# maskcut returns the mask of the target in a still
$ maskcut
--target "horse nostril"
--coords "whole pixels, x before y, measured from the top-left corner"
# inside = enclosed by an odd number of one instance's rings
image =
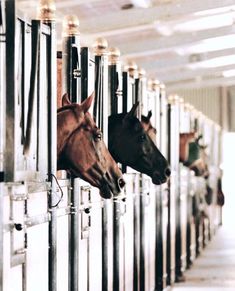
[[[120,188],[123,188],[125,185],[126,184],[123,178],[121,178],[118,180],[118,184]]]
[[[170,168],[168,168],[165,170],[165,174],[168,178],[171,174],[171,172]]]

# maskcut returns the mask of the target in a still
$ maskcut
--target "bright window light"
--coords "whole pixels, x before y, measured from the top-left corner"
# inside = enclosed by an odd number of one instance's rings
[[[224,13],[231,11],[235,11],[235,6],[233,5],[231,6],[229,6],[218,8],[213,9],[205,10],[198,12],[194,13],[195,16],[203,16],[212,15]]]
[[[154,23],[154,27],[155,29],[160,35],[165,36],[169,36],[173,34],[174,30],[174,28],[170,25],[160,21],[155,21]]]
[[[235,64],[235,55],[229,55],[227,56],[219,57],[204,61],[196,63],[193,63],[186,66],[191,69],[206,68],[212,68],[224,66]]]
[[[181,23],[175,25],[174,30],[175,31],[180,31],[184,32],[189,31],[197,31],[215,28],[220,27],[230,26],[232,25],[234,20],[235,14],[234,12],[233,12],[221,15],[217,15],[205,17]]]
[[[222,73],[224,77],[231,77],[235,76],[235,69],[231,70],[224,71],[223,73]]]
[[[152,0],[131,0],[131,2],[134,6],[142,8],[147,8],[151,6],[152,2]]]

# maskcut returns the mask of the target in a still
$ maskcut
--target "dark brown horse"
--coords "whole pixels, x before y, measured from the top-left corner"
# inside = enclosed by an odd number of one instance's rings
[[[158,185],[166,182],[171,173],[169,168],[168,163],[164,157],[160,152],[143,127],[136,115],[138,104],[137,102],[128,113],[110,115],[108,128],[109,136],[109,150],[117,162],[119,162],[151,177],[153,183]]]
[[[141,123],[144,129],[147,133],[151,139],[154,143],[155,145],[156,143],[156,135],[157,133],[156,128],[154,128],[150,120],[152,116],[152,111],[150,111],[152,110],[148,111],[148,115],[147,116],[143,115],[141,115]]]
[[[91,105],[93,97],[91,96],[86,99],[81,105],[73,103],[71,104],[66,93],[63,97],[62,102],[63,107],[59,108],[57,112],[57,153],[58,169],[62,169],[66,170],[75,177],[80,177],[101,190],[101,195],[105,198],[111,198],[113,193],[114,196],[118,196],[125,184],[122,174],[117,165],[111,156],[104,143],[100,129],[96,126],[94,121],[88,111]]]

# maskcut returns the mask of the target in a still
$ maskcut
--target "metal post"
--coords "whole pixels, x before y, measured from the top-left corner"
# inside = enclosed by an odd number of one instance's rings
[[[95,99],[93,111],[94,118],[98,127],[102,130],[104,138],[105,143],[108,144],[108,53],[107,49],[108,45],[107,41],[103,38],[97,38],[93,46],[95,58]],[[102,209],[102,291],[108,291],[109,279],[109,268],[108,264],[109,258],[109,223],[108,218],[109,206],[111,205],[105,202]]]
[[[5,56],[5,33],[3,25],[4,19],[3,12],[5,8],[5,1],[1,1],[0,4],[0,290],[3,290],[3,211],[4,183],[5,178],[4,167],[4,161],[5,139],[5,110],[6,94],[5,87],[6,85],[4,76],[5,76],[6,61]],[[12,12],[14,13],[14,9]]]
[[[76,16],[66,16],[63,22],[63,38],[62,61],[62,87],[63,93],[68,93],[71,102],[79,103],[81,102],[79,80],[78,78],[80,74],[79,65],[80,67],[80,34],[78,29],[79,21]],[[69,220],[69,271],[69,281],[68,283],[69,287],[69,291],[78,291],[78,270],[79,236],[78,210],[79,202],[79,188],[78,179],[71,178],[71,185],[72,187],[70,191],[70,206],[71,212],[68,218]]]
[[[120,68],[120,61],[119,63],[120,51],[116,48],[110,48],[109,53],[110,51],[109,60],[109,115],[120,113],[122,106],[120,103],[119,97],[122,97],[118,94],[119,92],[119,86],[120,80],[119,76]],[[120,257],[120,238],[121,226],[120,222],[121,214],[121,202],[117,201],[113,201],[113,291],[117,291],[121,290],[120,278],[121,274]],[[107,286],[107,282],[104,290],[108,291]]]
[[[5,2],[6,20],[6,94],[7,98],[6,107],[6,132],[7,140],[9,140],[8,144],[5,151],[5,160],[7,160],[5,167],[5,177],[6,181],[14,181],[15,177],[15,137],[14,133],[15,125],[13,121],[15,120],[15,104],[16,88],[15,86],[16,82],[15,59],[15,51],[16,47],[15,42],[15,25],[16,21],[15,8],[15,0],[10,0]]]
[[[62,60],[63,65],[62,69],[63,89],[63,93],[68,93],[69,96],[72,102],[76,102],[81,103],[80,92],[81,85],[79,84],[80,78],[80,34],[78,30],[79,22],[78,17],[71,15],[68,16],[66,16],[63,22],[63,37]]]
[[[170,189],[168,200],[168,234],[167,241],[168,243],[167,248],[168,254],[167,268],[168,278],[167,282],[170,286],[175,280],[175,249],[176,215],[176,198],[178,194],[178,189],[179,185],[178,181],[179,165],[179,105],[179,100],[178,96],[174,95],[168,97],[168,139],[168,160],[171,166],[172,173],[170,179],[169,185]]]
[[[57,98],[56,89],[57,85],[56,78],[56,46],[55,23],[55,5],[53,1],[49,1],[41,0],[39,10],[39,19],[46,24],[47,24],[50,30],[50,34],[47,38],[47,92],[48,100],[47,98],[48,114],[48,179],[51,184],[51,187],[48,193],[48,205],[51,215],[51,219],[49,223],[49,261],[48,278],[49,276],[48,289],[50,291],[57,291],[57,210],[53,206],[57,203],[56,186],[56,180],[52,177],[56,175],[57,165],[57,157],[56,153],[57,145],[57,134],[56,136],[57,128],[56,118],[57,114]]]
[[[144,193],[144,179],[143,174],[140,174],[139,188],[140,192],[139,203],[139,228],[140,226],[139,233],[139,242],[140,240],[139,249],[139,261],[140,275],[139,282],[140,286],[139,287],[141,291],[145,290],[147,274],[145,269],[146,263],[146,235],[145,237],[146,231],[145,210],[146,204],[145,206],[146,193]],[[138,116],[141,120],[142,108],[142,104],[145,98],[146,94],[146,83],[145,72],[143,69],[139,69],[138,72],[138,79],[135,79],[135,88],[136,86],[135,95],[135,102],[140,102]]]

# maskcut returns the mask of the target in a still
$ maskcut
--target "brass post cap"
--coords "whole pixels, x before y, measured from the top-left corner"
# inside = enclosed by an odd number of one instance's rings
[[[45,22],[50,21],[55,21],[56,17],[55,16],[56,9],[55,2],[54,0],[40,0],[40,3],[37,10],[37,19],[38,19]]]
[[[121,54],[119,49],[115,47],[111,47],[110,49],[109,47],[109,64],[114,65],[118,63],[119,61],[119,59]]]
[[[170,95],[168,97],[168,103],[170,104],[174,104],[178,103],[180,98],[179,97],[178,95],[174,94]]]
[[[107,51],[108,45],[108,43],[106,39],[102,37],[98,37],[95,41],[94,45],[93,43],[93,48],[94,54],[98,56],[105,55],[109,52]]]
[[[68,36],[79,35],[80,33],[78,29],[79,27],[79,20],[77,16],[75,15],[66,15],[63,20],[63,33],[62,31],[63,36]]]
[[[137,72],[138,68],[137,64],[133,61],[129,61],[124,67],[124,70],[129,72],[130,76],[132,77],[136,77]]]
[[[144,78],[146,76],[146,72],[143,68],[139,68],[138,71],[139,78]]]

